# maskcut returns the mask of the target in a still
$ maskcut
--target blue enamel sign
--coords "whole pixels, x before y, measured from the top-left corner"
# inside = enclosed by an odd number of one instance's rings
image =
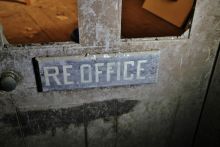
[[[126,53],[111,54],[95,55],[90,55],[86,57],[80,56],[54,57],[42,57],[36,58],[38,65],[38,69],[42,91],[67,90],[78,89],[83,88],[106,87],[114,86],[131,85],[153,83],[155,83],[157,79],[159,58],[159,51],[147,51],[149,52]]]

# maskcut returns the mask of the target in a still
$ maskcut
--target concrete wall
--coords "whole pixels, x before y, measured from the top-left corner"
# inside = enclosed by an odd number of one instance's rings
[[[194,144],[197,147],[209,146],[216,147],[220,146],[220,139],[219,141],[220,135],[220,87],[220,55],[219,57],[220,45],[219,47],[218,53],[213,69],[213,74],[208,88],[207,91],[206,97],[201,115],[200,121],[197,132],[196,131],[196,136]]]
[[[28,45],[18,47],[9,45],[0,50],[0,73],[6,70],[13,70],[19,73],[22,77],[15,91],[9,92],[0,91],[0,142],[1,146],[30,146],[35,147],[60,146],[64,147],[69,146],[79,147],[83,146],[108,147],[114,146],[123,147],[144,147],[148,146],[153,147],[187,147],[191,146],[204,99],[212,67],[218,46],[220,35],[219,27],[220,15],[220,1],[214,0],[197,0],[196,8],[191,31],[190,38],[185,37],[181,38],[165,38],[157,40],[153,39],[120,39],[121,0],[78,0],[79,12],[79,20],[80,44],[68,43],[59,43]],[[96,88],[85,90],[79,90],[41,93],[37,91],[32,58],[43,56],[60,56],[79,55],[83,56],[96,54],[126,52],[139,52],[153,50],[160,52],[160,65],[159,69],[158,82],[154,84],[105,88]]]

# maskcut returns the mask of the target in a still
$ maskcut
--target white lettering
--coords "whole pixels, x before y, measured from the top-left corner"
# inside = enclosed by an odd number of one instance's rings
[[[140,60],[138,61],[137,62],[137,79],[141,79],[139,80],[144,79],[145,79],[145,76],[141,76],[141,71],[144,71],[144,68],[141,68],[141,64],[146,63],[147,63],[147,60]]]
[[[104,66],[104,63],[96,63],[95,66],[95,76],[96,74],[95,78],[96,76],[95,81],[98,82],[99,82],[99,75],[103,73],[101,72],[103,71],[99,70],[99,67]]]
[[[111,75],[113,72],[114,74],[114,71],[112,67],[113,66],[115,66],[115,63],[113,62],[109,62],[111,63],[107,63],[107,81],[109,82],[111,78],[110,74]]]
[[[117,80],[120,80],[121,67],[121,63],[119,62],[117,62]]]
[[[124,80],[132,80],[134,76],[133,74],[130,74],[130,77],[128,77],[128,65],[134,66],[134,61],[125,61],[124,64]]]
[[[69,85],[74,84],[74,82],[73,81],[69,81],[68,78],[71,74],[67,72],[67,69],[71,69],[72,67],[72,65],[64,65],[63,68],[63,74],[64,80],[64,84]]]
[[[50,67],[44,67],[44,73],[46,84],[46,86],[50,86],[50,82],[49,77],[52,77],[56,83],[57,85],[61,85],[61,84],[58,78],[57,77],[58,73],[59,75],[59,71],[58,67],[54,66]],[[55,71],[53,73],[49,73],[50,70],[51,72],[51,70]]]
[[[92,70],[91,72],[92,68],[91,70],[91,65],[87,64],[82,64],[80,67],[81,79],[81,83],[91,83],[92,81]],[[86,81],[85,76],[85,68],[89,69],[88,70],[86,73],[88,74],[88,78]]]

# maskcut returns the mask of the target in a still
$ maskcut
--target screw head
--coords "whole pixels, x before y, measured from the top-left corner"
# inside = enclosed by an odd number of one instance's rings
[[[0,80],[0,86],[2,90],[9,92],[9,91],[13,91],[16,87],[17,83],[16,80],[11,77],[4,77],[4,78]]]
[[[18,78],[17,74],[13,73],[15,72],[9,71],[11,72],[6,72],[2,73],[0,80],[0,90],[2,90],[8,92],[12,91],[16,88],[18,80]]]

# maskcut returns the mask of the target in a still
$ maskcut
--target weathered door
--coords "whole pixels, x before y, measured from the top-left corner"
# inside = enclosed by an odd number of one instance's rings
[[[42,45],[12,46],[11,45],[5,46],[0,50],[0,73],[7,71],[15,71],[21,78],[17,84],[16,89],[11,92],[0,91],[0,145],[4,147],[16,146],[45,147],[49,146],[100,147],[110,146],[127,147],[178,147],[188,147],[192,145],[194,136],[212,67],[219,43],[220,34],[219,30],[220,0],[197,0],[193,22],[189,38],[164,38],[155,40],[151,39],[120,39],[121,17],[121,0],[78,0],[79,20],[80,44],[68,43],[58,43]],[[153,52],[160,54],[158,73],[156,83],[136,85],[134,86],[122,86],[103,88],[97,88],[42,92],[38,92],[37,85],[38,77],[35,76],[36,68],[33,61],[34,58],[43,57],[83,56],[137,52]]]

